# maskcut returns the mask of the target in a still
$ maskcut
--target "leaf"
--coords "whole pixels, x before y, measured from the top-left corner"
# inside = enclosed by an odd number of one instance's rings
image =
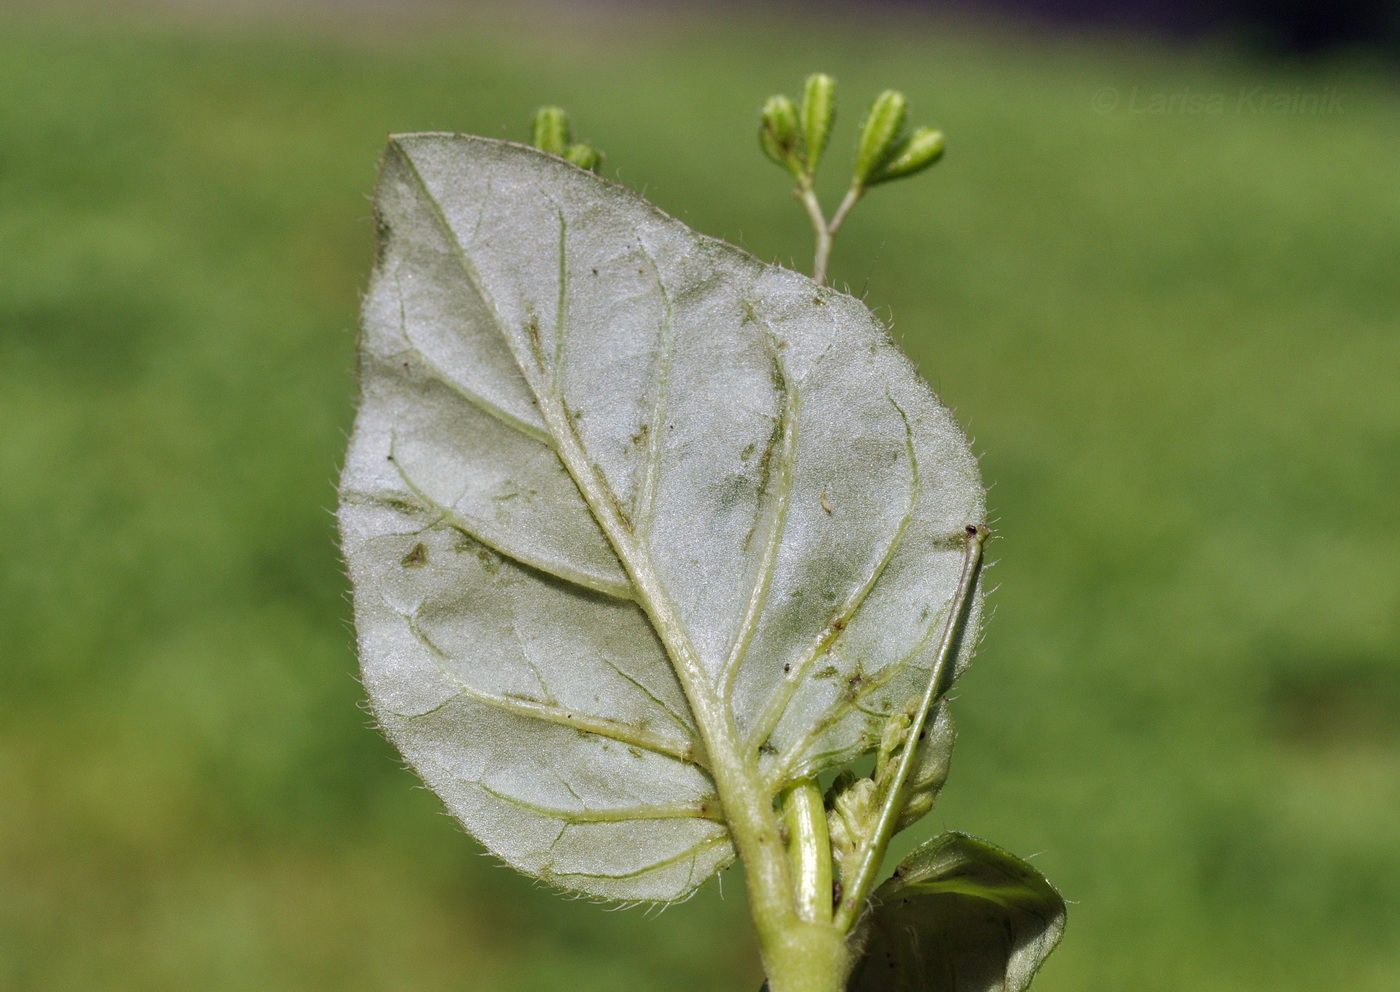
[[[893,877],[877,889],[866,951],[848,986],[849,992],[1024,992],[1037,970],[1061,938],[1067,911],[1062,897],[1032,866],[993,845],[961,833],[948,832],[926,842],[901,862]]]
[[[364,683],[382,729],[472,835],[514,867],[566,889],[613,900],[672,900],[688,893],[735,856],[714,768],[767,801],[786,784],[874,748],[887,715],[921,690],[964,556],[963,528],[983,520],[983,492],[964,435],[861,303],[690,230],[629,191],[522,145],[457,135],[421,134],[392,138],[375,195],[381,253],[363,305],[359,410],[342,481],[340,525],[351,578]]]

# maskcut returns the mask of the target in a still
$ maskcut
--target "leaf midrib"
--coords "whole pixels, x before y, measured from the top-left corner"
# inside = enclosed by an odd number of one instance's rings
[[[512,333],[474,264],[412,158],[397,140],[392,145],[413,180],[472,288],[491,317],[494,327],[514,357],[518,370],[537,401],[546,429],[555,442],[555,450],[634,585],[637,600],[655,629],[682,684],[702,738],[708,738],[707,729],[713,731],[713,715],[721,709],[706,683],[703,669],[668,596],[646,557],[634,543],[631,529],[623,525],[610,494],[599,491],[597,477],[560,398],[543,390],[529,370],[532,357],[543,368],[543,354],[524,355],[518,337]],[[564,301],[562,291],[559,303],[560,323],[555,332],[562,341]],[[564,251],[565,239],[561,232],[560,251]]]
[[[726,818],[735,844],[748,867],[756,917],[776,921],[793,916],[791,877],[772,805],[756,768],[756,753],[745,753],[732,718],[710,686],[697,654],[668,594],[621,516],[614,494],[600,491],[601,480],[588,459],[561,398],[543,393],[527,370],[528,364],[475,266],[432,195],[420,171],[398,141],[393,146],[414,179],[468,279],[509,348],[523,377],[539,403],[541,416],[557,443],[556,452],[633,582],[637,600],[658,635],[685,694],[701,738],[706,763],[727,813]],[[564,251],[565,239],[561,232],[560,251]],[[555,333],[563,337],[562,322]]]

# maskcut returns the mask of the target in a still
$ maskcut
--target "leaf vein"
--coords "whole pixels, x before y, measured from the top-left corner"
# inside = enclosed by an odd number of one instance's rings
[[[430,653],[439,672],[458,689],[458,695],[497,709],[567,727],[636,747],[704,769],[696,755],[693,742],[676,740],[655,734],[644,728],[608,718],[581,713],[562,705],[487,691],[472,685],[449,668],[444,662],[452,657],[429,638],[412,615],[397,611],[404,619],[413,635]],[[449,700],[419,717],[435,712],[448,704]]]
[[[564,821],[570,824],[597,823],[613,823],[673,819],[702,819],[720,823],[724,822],[716,799],[693,803],[667,803],[642,806],[571,810],[545,806],[502,793],[483,783],[479,783],[480,789],[497,799],[542,817]],[[577,794],[570,787],[569,792],[578,798]]]
[[[397,457],[392,454],[393,446],[391,442],[391,458],[397,474],[412,496],[425,503],[427,507],[439,514],[439,520],[511,560],[532,570],[575,586],[616,599],[629,601],[634,599],[632,588],[569,567],[559,562],[549,562],[514,550],[483,521],[470,519],[424,492],[411,479]]]
[[[681,728],[688,733],[693,733],[695,728],[686,722],[684,718],[671,707],[669,703],[658,696],[639,680],[627,672],[610,658],[604,657],[600,659],[622,678],[631,684],[646,696]]]
[[[455,394],[484,413],[513,430],[553,449],[555,443],[553,438],[542,428],[522,419],[468,388],[451,376],[414,341],[408,326],[406,315],[404,311],[402,286],[396,270],[395,282],[400,302],[400,320],[401,330],[412,354],[430,371],[437,380],[446,386]]]
[[[571,877],[609,879],[626,879],[637,878],[650,872],[666,868],[690,858],[695,858],[713,848],[730,842],[728,832],[706,838],[688,847],[677,854],[630,872],[609,874],[605,873],[579,872],[550,872],[554,877],[565,878]]]
[[[854,709],[859,709],[871,716],[883,717],[888,715],[865,710],[859,704],[887,684],[920,655],[941,625],[947,609],[937,614],[929,623],[924,634],[916,645],[899,661],[872,675],[867,675],[855,691],[838,697],[807,732],[782,755],[770,780],[772,789],[778,789],[790,782],[801,778],[817,769],[808,765],[821,765],[823,755],[812,756],[813,760],[807,763],[801,761],[804,754],[828,729]]]
[[[649,536],[654,519],[654,499],[659,478],[665,423],[669,402],[670,371],[674,346],[672,300],[660,276],[659,268],[654,258],[639,237],[639,249],[651,265],[663,306],[662,319],[658,330],[659,342],[652,385],[653,394],[642,478],[634,504],[634,514],[638,530],[644,537]]]
[[[762,711],[747,742],[747,750],[751,754],[769,739],[813,664],[839,640],[851,620],[863,605],[885,570],[901,543],[915,512],[920,488],[920,470],[913,442],[912,426],[904,412],[891,397],[890,402],[900,414],[905,428],[905,441],[911,475],[908,501],[904,512],[881,556],[861,586],[856,589],[840,612],[814,640],[801,660],[795,664],[774,692]]]
[[[721,677],[724,697],[731,698],[734,681],[750,646],[766,605],[780,547],[786,530],[787,514],[793,483],[793,455],[795,443],[798,395],[788,382],[782,363],[775,348],[770,348],[776,378],[782,397],[782,412],[776,442],[776,452],[771,444],[765,455],[765,492],[772,476],[771,465],[776,457],[778,469],[776,484],[772,491],[773,499],[768,530],[756,579],[751,590],[745,614],[725,661]]]

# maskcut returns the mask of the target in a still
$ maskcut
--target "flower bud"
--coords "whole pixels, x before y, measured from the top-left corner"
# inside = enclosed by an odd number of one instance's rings
[[[879,812],[875,805],[875,783],[866,777],[858,780],[834,798],[832,813],[828,816],[830,836],[835,853],[851,853],[873,832]]]
[[[792,100],[785,96],[773,96],[764,104],[761,114],[760,142],[764,152],[775,162],[789,169],[795,176],[800,175],[802,168],[798,155],[801,139],[797,109]]]
[[[907,100],[901,92],[887,89],[877,97],[871,105],[861,126],[856,152],[854,179],[855,185],[864,186],[890,156],[904,126],[907,110]]]
[[[945,148],[945,140],[941,131],[930,127],[921,127],[895,148],[888,159],[866,182],[870,185],[914,174],[929,167],[943,155]]]
[[[572,142],[572,130],[569,115],[560,107],[548,106],[537,109],[532,118],[532,143],[534,147],[551,154],[564,156]]]
[[[565,159],[582,168],[590,171],[597,172],[602,164],[603,154],[597,149],[590,145],[580,143],[569,146],[563,155]]]
[[[889,717],[883,730],[876,763],[877,772],[883,769],[899,746],[904,743],[912,722],[911,715],[904,711],[897,711]]]
[[[804,145],[803,159],[806,172],[809,176],[814,174],[827,144],[835,113],[835,80],[827,74],[817,73],[809,76],[806,81],[801,112],[801,126]]]

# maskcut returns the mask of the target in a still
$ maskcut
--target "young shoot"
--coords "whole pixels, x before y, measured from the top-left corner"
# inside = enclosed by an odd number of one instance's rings
[[[923,128],[905,136],[903,96],[882,93],[862,123],[851,188],[828,223],[811,187],[835,117],[835,83],[819,73],[808,79],[801,107],[780,96],[764,105],[763,148],[791,172],[819,230],[816,281],[694,232],[632,192],[595,175],[602,158],[556,106],[539,109],[531,122],[533,146],[443,132],[393,136],[385,153],[375,196],[381,252],[363,304],[359,408],[341,482],[339,521],[352,584],[363,681],[380,727],[461,824],[501,861],[565,891],[622,903],[680,901],[739,859],[770,992],[1022,992],[1064,928],[1064,901],[1032,867],[994,846],[955,832],[922,843],[881,885],[879,875],[891,838],[929,812],[946,779],[955,735],[947,692],[970,660],[981,620],[986,501],[975,458],[954,419],[863,303],[823,285],[832,236],[867,187],[923,169],[941,153],[942,137]],[[850,767],[874,758],[864,778]]]

